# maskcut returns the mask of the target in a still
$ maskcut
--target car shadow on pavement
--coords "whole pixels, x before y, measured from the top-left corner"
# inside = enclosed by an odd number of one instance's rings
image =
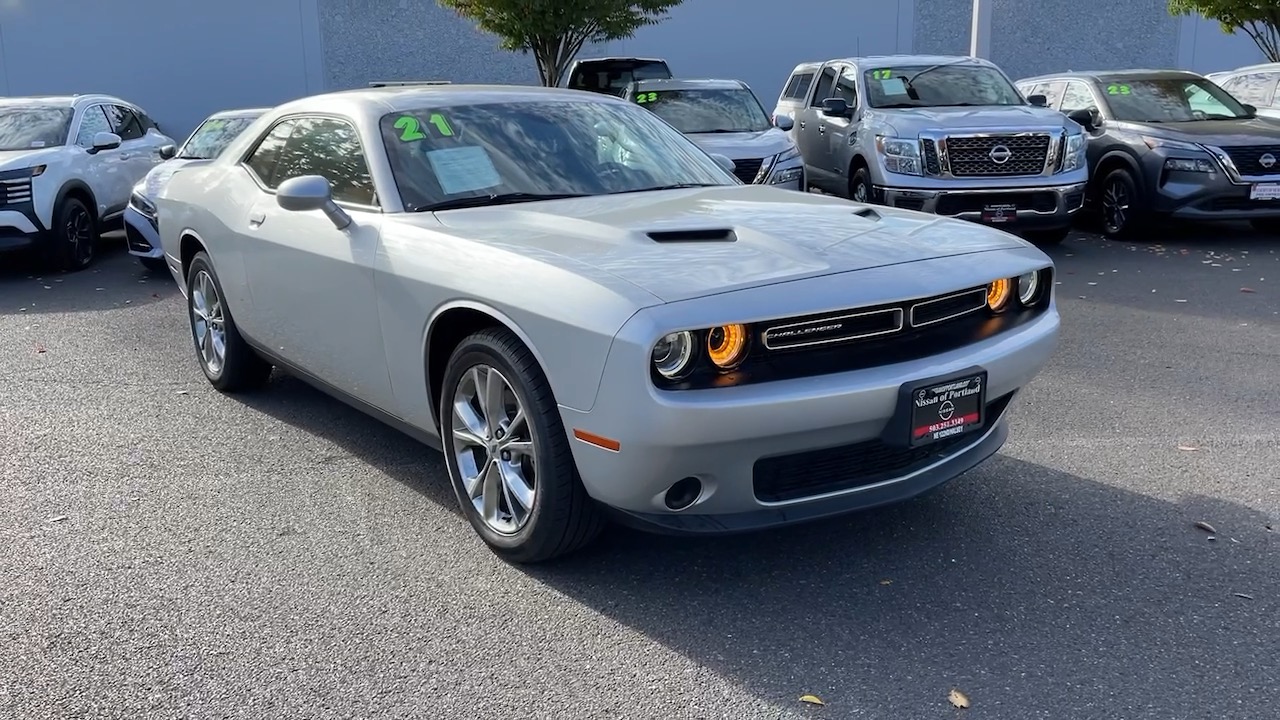
[[[718,538],[671,538],[614,527],[592,548],[548,565],[511,568],[691,659],[767,701],[799,709],[798,696],[816,693],[827,707],[809,709],[835,717],[942,717],[951,687],[963,690],[985,717],[1116,717],[1127,709],[1143,708],[1143,717],[1268,717],[1261,708],[1278,700],[1274,680],[1280,668],[1273,641],[1280,626],[1280,525],[1250,508],[1203,495],[1165,501],[1000,454],[937,492],[897,505],[787,529]],[[240,397],[249,406],[330,441],[460,516],[437,453],[288,376],[274,378],[270,392]]]
[[[0,317],[18,314],[29,315],[92,311],[143,305],[168,299],[180,292],[168,273],[149,271],[125,250],[122,233],[106,235],[99,243],[94,264],[82,271],[68,273],[44,270],[36,258],[26,254],[16,254],[0,258]]]

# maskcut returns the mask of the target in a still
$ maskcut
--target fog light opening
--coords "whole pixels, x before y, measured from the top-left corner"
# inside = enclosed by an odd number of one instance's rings
[[[702,492],[702,483],[697,477],[685,477],[672,485],[665,494],[664,502],[667,507],[674,511],[679,511],[687,508],[697,501]]]

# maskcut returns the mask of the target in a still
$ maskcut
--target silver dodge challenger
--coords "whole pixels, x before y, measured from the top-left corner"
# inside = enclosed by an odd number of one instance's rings
[[[905,500],[940,486],[995,454],[1007,437],[1006,414],[1016,393],[1036,376],[1055,348],[1059,326],[1051,258],[1012,234],[959,220],[738,182],[727,158],[709,154],[639,105],[592,92],[516,86],[406,85],[329,93],[289,102],[260,116],[215,161],[178,170],[155,199],[163,247],[186,300],[196,357],[208,381],[223,393],[253,389],[278,367],[442,451],[462,511],[491,550],[511,562],[538,563],[591,543],[610,519],[663,533],[722,533],[774,527]]]

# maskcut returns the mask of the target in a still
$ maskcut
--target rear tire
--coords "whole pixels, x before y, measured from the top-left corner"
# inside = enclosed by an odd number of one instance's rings
[[[507,329],[485,329],[464,339],[453,352],[446,367],[438,409],[446,466],[462,511],[478,534],[497,556],[514,563],[539,563],[572,553],[597,539],[605,524],[602,512],[583,487],[551,388],[532,353]]]
[[[199,365],[212,386],[221,392],[232,393],[261,387],[269,377],[273,366],[261,358],[247,343],[239,333],[208,255],[202,250],[193,257],[187,276],[187,302],[193,340]]]

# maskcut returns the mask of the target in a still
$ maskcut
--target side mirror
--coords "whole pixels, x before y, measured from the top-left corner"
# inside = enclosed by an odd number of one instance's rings
[[[1100,125],[1100,117],[1095,109],[1090,108],[1075,110],[1067,114],[1067,118],[1075,122],[1088,130],[1094,129]]]
[[[774,125],[779,129],[785,131],[790,131],[794,126],[794,120],[788,114],[779,114],[774,119]]]
[[[1031,105],[1038,107],[1048,107],[1048,97],[1042,94],[1034,94],[1027,97],[1028,101]]]
[[[717,153],[709,153],[712,159],[725,170],[732,173],[736,166],[735,162],[727,156]]]
[[[1247,103],[1242,105],[1250,117],[1257,117],[1257,110],[1256,106]]]
[[[822,101],[821,109],[822,115],[833,117],[851,117],[852,111],[848,103],[842,98],[827,98]]]
[[[171,144],[167,144],[160,147],[158,152],[159,156],[162,160],[169,160],[176,156],[177,150],[176,146]]]
[[[349,215],[334,203],[331,193],[331,187],[328,179],[318,175],[309,175],[292,178],[282,183],[276,191],[278,205],[285,210],[299,212],[322,210],[338,229],[343,229],[350,225],[352,221]]]
[[[114,149],[120,147],[122,140],[120,136],[114,133],[108,132],[99,132],[94,135],[92,146],[88,150],[89,154],[96,154],[104,150]]]

